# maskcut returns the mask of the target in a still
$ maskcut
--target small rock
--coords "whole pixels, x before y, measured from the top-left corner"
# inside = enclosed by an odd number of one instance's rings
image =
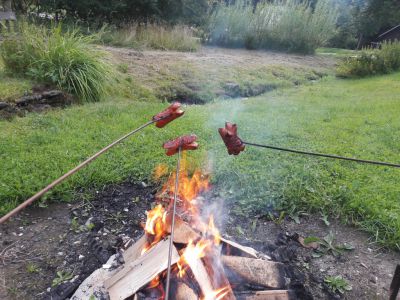
[[[378,278],[375,276],[371,276],[370,278],[370,282],[374,283],[375,285],[378,281]]]
[[[86,228],[87,227],[91,225],[89,224],[92,224],[93,217],[90,217],[90,219],[89,217],[85,223]]]
[[[84,255],[79,255],[78,259],[79,259],[80,262],[82,260],[86,257]]]
[[[81,244],[81,241],[76,241],[72,244],[77,245]]]
[[[62,252],[58,252],[57,255],[59,256],[63,256],[65,254]]]
[[[367,269],[368,269],[367,265],[363,263],[360,263],[360,265]]]
[[[19,233],[18,235],[19,237],[23,236],[23,233]]]
[[[127,208],[122,209],[126,212],[129,212],[129,209]]]
[[[145,188],[148,186],[145,182],[141,182],[142,187]]]
[[[101,267],[104,269],[109,269],[113,266],[110,264],[105,264]]]

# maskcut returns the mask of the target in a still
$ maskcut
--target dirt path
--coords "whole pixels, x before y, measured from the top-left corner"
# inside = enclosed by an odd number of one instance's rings
[[[115,253],[126,236],[137,238],[142,234],[141,224],[145,219],[145,211],[149,209],[154,200],[155,187],[145,187],[135,184],[126,183],[119,185],[111,185],[100,191],[94,191],[94,199],[90,201],[80,201],[70,204],[54,204],[46,208],[30,208],[0,228],[0,299],[60,299],[73,292],[84,279],[103,264],[111,254]],[[228,213],[226,207],[227,217],[225,226],[227,233],[235,240],[252,246],[295,268],[304,278],[303,283],[314,299],[387,299],[388,290],[396,262],[400,262],[400,254],[389,251],[369,243],[367,235],[354,228],[334,222],[328,227],[318,217],[310,216],[301,220],[300,225],[288,219],[279,224],[259,217],[255,223],[253,218],[243,219]],[[328,253],[320,258],[312,258],[312,250],[304,248],[293,238],[297,234],[304,237],[313,236],[323,237],[331,231],[335,235],[335,244],[350,243],[356,248],[354,250],[335,257]],[[342,296],[330,293],[323,279],[328,276],[341,275],[349,282],[353,289]],[[56,279],[67,281],[52,288],[52,282]]]

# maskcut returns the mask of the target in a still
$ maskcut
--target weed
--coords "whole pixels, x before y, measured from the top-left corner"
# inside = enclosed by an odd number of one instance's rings
[[[344,291],[351,291],[352,289],[351,285],[341,276],[329,276],[325,277],[324,281],[333,292],[338,292],[342,294],[346,292]]]
[[[320,247],[313,252],[313,257],[320,257],[327,254],[332,254],[333,256],[337,256],[342,254],[345,251],[353,250],[354,248],[352,245],[348,244],[339,245],[335,244],[335,240],[334,236],[332,232],[331,231],[328,235],[318,241],[320,245]],[[309,243],[312,242],[316,242],[315,238],[310,238],[306,240],[305,238],[305,243]]]
[[[73,274],[68,272],[60,271],[59,271],[55,274],[57,274],[57,277],[53,279],[52,283],[52,287],[54,287],[62,283],[72,279],[73,278]]]
[[[36,264],[30,262],[30,263],[27,264],[26,268],[28,273],[38,273],[40,271],[39,267],[35,265]]]
[[[329,217],[327,213],[325,212],[321,212],[321,214],[320,212],[321,216],[320,220],[322,220],[326,226],[330,226],[330,223],[328,219]]]

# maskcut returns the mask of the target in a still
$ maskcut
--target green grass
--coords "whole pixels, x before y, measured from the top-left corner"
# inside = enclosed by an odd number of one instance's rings
[[[323,159],[310,158],[250,147],[238,157],[229,157],[216,131],[227,119],[239,124],[239,133],[244,140],[362,158],[399,162],[400,99],[397,94],[400,87],[400,73],[396,74],[359,80],[341,80],[330,77],[320,82],[294,88],[280,89],[270,93],[243,101],[223,101],[200,106],[186,107],[187,114],[164,129],[148,128],[103,156],[49,194],[48,198],[69,201],[73,200],[73,193],[77,188],[85,189],[131,178],[135,180],[151,180],[153,168],[160,163],[166,163],[173,167],[175,160],[164,155],[161,145],[164,141],[179,135],[193,132],[199,136],[200,150],[189,154],[190,160],[198,165],[209,159],[214,167],[213,180],[218,191],[232,206],[236,213],[244,215],[266,213],[273,207],[288,212],[294,211],[327,212],[330,218],[340,218],[345,222],[357,224],[372,234],[372,239],[391,247],[399,248],[400,236],[399,170]],[[0,121],[0,159],[1,163],[0,184],[0,206],[2,214],[113,140],[146,121],[155,113],[163,108],[165,104],[115,100],[88,104],[50,112],[44,115],[32,114],[25,118],[16,118],[12,122]]]
[[[337,48],[331,48],[324,47],[316,49],[316,54],[319,55],[329,56],[340,57],[346,57],[348,56],[357,54],[357,51],[354,50]]]
[[[2,61],[0,58],[0,102],[4,101],[5,102],[12,102],[23,95],[26,92],[31,90],[32,86],[32,82],[26,79],[20,78],[13,78],[7,75],[4,71],[4,66]]]

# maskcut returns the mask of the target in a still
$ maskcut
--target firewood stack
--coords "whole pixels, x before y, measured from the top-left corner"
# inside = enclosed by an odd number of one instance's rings
[[[208,189],[208,179],[200,173],[196,171],[190,179],[185,172],[181,170],[182,175],[179,179],[179,189],[173,239],[173,245],[171,261],[172,271],[171,275],[169,299],[186,300],[202,299],[207,300],[233,299],[256,300],[284,300],[293,299],[293,293],[287,289],[290,283],[285,265],[281,263],[272,261],[269,257],[258,252],[252,248],[244,246],[222,237],[214,224],[214,218],[211,214],[204,218],[202,210],[204,203],[203,198],[198,197],[199,193]],[[104,283],[111,300],[135,299],[164,299],[168,264],[168,257],[171,234],[171,201],[175,177],[173,175],[163,187],[157,198],[158,205],[148,212],[143,236],[123,251],[124,264],[119,267]]]
[[[193,241],[201,239],[201,234],[192,229],[189,225],[178,218],[175,226],[174,245],[172,260],[174,273],[170,298],[180,300],[211,299],[282,300],[294,299],[291,291],[285,289],[289,284],[285,266],[281,263],[271,261],[268,257],[258,252],[254,248],[247,247],[221,237],[221,244],[217,247],[213,247],[198,257],[188,261],[183,276],[179,276],[180,270],[179,263],[186,247],[194,247]],[[164,237],[147,251],[142,253],[148,243],[148,237],[144,234],[139,240],[123,252],[124,263],[112,278],[107,279],[104,284],[108,291],[111,300],[121,299],[164,299],[163,289],[165,285],[165,272],[167,268],[169,236]]]

